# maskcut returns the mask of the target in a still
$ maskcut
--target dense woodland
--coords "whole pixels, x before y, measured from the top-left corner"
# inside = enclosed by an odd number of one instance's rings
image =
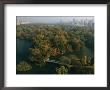
[[[21,24],[16,26],[16,35],[17,39],[21,40],[25,40],[33,44],[32,45],[32,46],[27,49],[28,53],[26,57],[24,58],[21,57],[21,59],[23,59],[16,63],[17,74],[59,74],[94,74],[94,28],[90,28],[86,26],[75,26],[63,24]],[[19,46],[19,44],[16,45]]]

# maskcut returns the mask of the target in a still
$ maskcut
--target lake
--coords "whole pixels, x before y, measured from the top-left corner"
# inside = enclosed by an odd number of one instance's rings
[[[28,40],[21,39],[17,39],[16,42],[16,62],[18,63],[23,60],[28,58],[29,52],[28,54],[28,49],[31,48],[32,48],[32,42]]]

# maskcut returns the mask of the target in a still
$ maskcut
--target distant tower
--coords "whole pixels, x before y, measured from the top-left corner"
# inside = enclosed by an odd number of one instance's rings
[[[62,20],[60,18],[60,24],[62,24]]]
[[[73,20],[72,24],[74,25],[75,21],[74,17]]]
[[[17,20],[16,23],[17,25],[21,25],[21,21],[19,20]]]

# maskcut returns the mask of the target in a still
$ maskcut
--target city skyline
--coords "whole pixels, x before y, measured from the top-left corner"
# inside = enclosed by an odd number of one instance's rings
[[[31,23],[64,23],[77,22],[83,23],[84,22],[90,22],[88,21],[94,22],[94,17],[92,16],[17,16],[16,21],[17,19],[17,23],[22,23],[26,24]]]

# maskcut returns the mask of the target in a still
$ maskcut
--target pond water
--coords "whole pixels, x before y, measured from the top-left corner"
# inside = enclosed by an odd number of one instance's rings
[[[33,46],[31,41],[22,39],[17,39],[16,42],[16,64],[17,64],[21,61],[26,61],[30,60],[28,59],[29,53],[28,52],[29,48],[32,48]],[[16,71],[17,74],[55,74],[56,72],[56,68],[59,67],[59,64],[51,63],[47,63],[44,67],[40,68],[41,67],[35,66],[37,65],[33,63],[29,63],[32,65],[32,69],[28,71],[24,72],[22,72]],[[79,51],[81,52],[77,52],[73,54],[79,55],[77,54],[81,55],[82,54],[83,55],[84,54],[88,55],[93,56],[93,52],[90,52],[92,51],[87,48],[83,48]],[[69,73],[72,74],[78,73],[76,72],[77,70],[73,68],[74,69],[71,69]],[[94,70],[93,68],[92,72]],[[83,72],[78,72],[81,73]]]
[[[29,54],[28,51],[28,49],[32,47],[32,42],[27,40],[21,39],[17,39],[16,42],[16,62],[18,63],[24,59],[27,59]]]

